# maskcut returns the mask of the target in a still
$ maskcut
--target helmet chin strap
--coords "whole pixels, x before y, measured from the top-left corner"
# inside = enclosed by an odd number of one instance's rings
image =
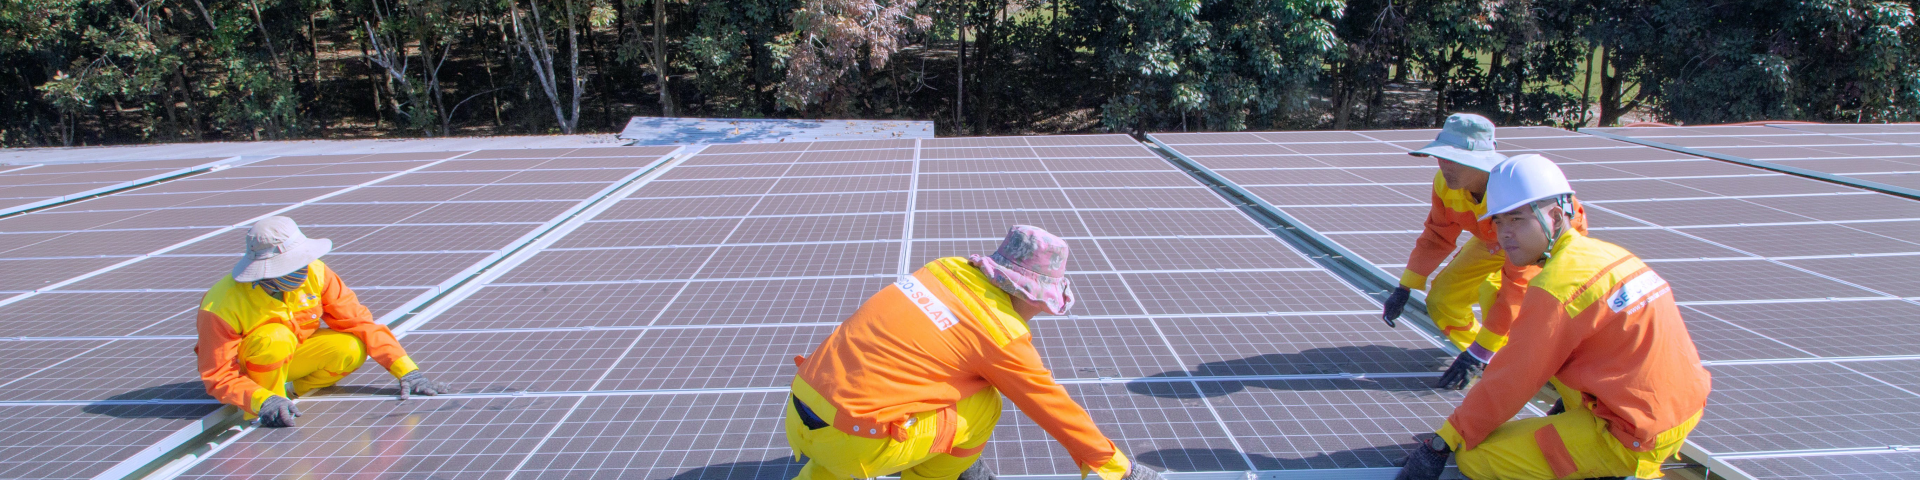
[[[1540,225],[1543,232],[1547,234],[1547,247],[1538,260],[1533,263],[1537,265],[1542,265],[1551,258],[1552,252],[1559,236],[1563,233],[1564,226],[1557,226],[1551,221],[1546,213],[1539,208],[1539,201],[1527,204],[1535,219]],[[1556,197],[1556,201],[1564,213],[1569,207],[1567,196]]]

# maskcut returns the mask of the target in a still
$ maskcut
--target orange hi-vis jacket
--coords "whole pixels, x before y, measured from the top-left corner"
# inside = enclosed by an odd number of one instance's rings
[[[324,322],[328,329],[354,335],[365,344],[368,354],[398,378],[418,368],[386,326],[374,322],[370,311],[359,303],[356,296],[323,262],[317,260],[309,264],[308,280],[298,288],[284,294],[285,301],[275,298],[253,284],[234,281],[230,275],[223,277],[203,296],[197,318],[198,340],[196,346],[198,367],[209,394],[219,401],[254,413],[271,393],[247,377],[241,369],[269,371],[282,365],[250,365],[243,361],[241,349],[244,337],[259,326],[276,323],[286,325],[302,342],[312,336]]]
[[[958,401],[992,385],[1060,443],[1084,472],[1113,470],[1117,447],[1098,429],[1090,417],[1053,378],[1032,343],[1027,326],[1012,308],[1011,299],[964,258],[948,257],[934,261],[873,295],[808,357],[800,362],[798,377],[831,403],[836,412],[829,425],[856,436],[881,439],[903,434],[902,424],[916,413],[952,410]],[[1128,465],[1118,465],[1118,473],[1124,473]]]
[[[1501,247],[1492,220],[1480,220],[1487,212],[1484,195],[1477,199],[1468,190],[1448,188],[1443,173],[1436,172],[1432,188],[1431,207],[1422,232],[1417,240],[1401,278],[1401,285],[1413,290],[1425,290],[1429,276],[1455,251],[1459,235],[1463,232],[1469,233],[1488,249],[1497,250]],[[1483,332],[1480,336],[1483,347],[1498,350],[1504,345],[1514,319],[1514,313],[1522,301],[1530,279],[1539,272],[1539,267],[1506,265],[1502,267],[1501,284],[1495,298],[1497,303],[1508,308],[1483,305]],[[1582,234],[1587,233],[1588,224],[1583,207],[1576,197],[1572,202],[1571,227]]]
[[[1512,333],[1513,341],[1486,369],[1481,381],[1472,389],[1439,433],[1457,448],[1472,449],[1498,426],[1512,418],[1549,379],[1555,379],[1584,397],[1563,402],[1579,401],[1607,423],[1611,433],[1630,449],[1643,452],[1653,449],[1657,435],[1676,427],[1704,409],[1711,383],[1675,303],[1670,285],[1635,256],[1621,247],[1568,231],[1555,243],[1550,260],[1533,280]]]

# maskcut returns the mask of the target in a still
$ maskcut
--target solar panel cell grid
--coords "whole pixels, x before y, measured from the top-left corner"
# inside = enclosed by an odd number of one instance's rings
[[[613,254],[601,251],[556,251],[542,252],[499,279],[499,283],[552,282],[591,282],[680,279],[689,278],[716,251],[715,247],[639,249]]]
[[[993,173],[1018,172],[1035,172],[1044,171],[1048,168],[1047,164],[1025,160],[1008,159],[1004,160],[976,159],[958,160],[922,159],[919,166],[921,174],[958,173]],[[922,182],[930,179],[923,177]]]
[[[0,348],[0,387],[19,383],[22,378],[70,359],[75,356],[107,345],[111,341],[97,340],[16,341],[0,343],[4,348]]]
[[[400,225],[384,227],[344,244],[336,242],[336,252],[382,252],[454,250],[491,251],[506,247],[513,241],[534,230],[535,225],[519,224],[496,225],[488,224],[466,225],[424,225],[414,226]]]
[[[205,399],[206,393],[194,363],[193,340],[173,339],[128,339],[114,341],[10,382],[0,389],[0,401],[49,400],[154,400]]]
[[[1186,471],[1239,471],[1247,469],[1244,459],[1234,448],[1233,441],[1205,405],[1192,400],[1198,397],[1191,383],[1157,383],[1066,385],[1067,392],[1088,410],[1094,421],[1119,449],[1138,461],[1158,468]],[[1006,402],[1000,421],[982,456],[999,475],[1077,474],[1078,470],[1062,447],[1022,413]]]
[[[446,382],[459,392],[478,393],[561,391],[583,391],[593,389],[603,374],[621,358],[641,331],[534,331],[409,335],[404,342],[410,357],[429,367],[435,381]],[[393,394],[398,385],[384,367],[370,361],[340,384],[343,390],[369,393],[384,390],[383,394]]]
[[[659,318],[657,325],[719,325],[797,323],[837,323],[853,313],[867,298],[894,280],[888,277],[788,280],[749,280],[688,283],[676,300]]]
[[[76,251],[99,255],[121,255],[144,254],[181,242],[203,232],[195,229],[93,232],[77,232],[49,238],[45,241],[0,253],[8,258],[61,257],[73,255]]]
[[[1150,313],[1170,315],[1199,315],[1247,312],[1340,312],[1378,309],[1377,305],[1356,294],[1349,286],[1324,271],[1282,271],[1278,272],[1228,272],[1127,274],[1123,276]]]
[[[1097,316],[1138,316],[1146,314],[1135,299],[1132,291],[1118,274],[1078,274],[1070,273],[1069,277],[1077,303],[1068,313],[1072,315]]]
[[[547,222],[579,202],[574,200],[554,201],[450,203],[436,206],[406,219],[406,223],[446,223]]]
[[[1218,196],[1203,188],[1162,188],[1160,189],[1081,189],[1063,190],[1074,208],[1083,209],[1104,209],[1108,208],[1129,209],[1148,208],[1171,209],[1228,209],[1232,206],[1221,200]]]
[[[399,477],[505,478],[578,401],[574,398],[416,399],[404,402],[375,401],[319,402],[302,405],[301,427],[255,431],[215,457],[182,474],[181,478],[250,478],[265,475],[308,476],[312,477],[369,475]]]
[[[527,461],[520,471],[539,477],[566,477],[607,475],[631,478],[792,478],[802,465],[794,461],[779,424],[787,401],[784,393],[585,397],[579,407]]]
[[[1190,364],[1188,374],[1197,376],[1295,375],[1391,373],[1432,373],[1453,357],[1416,332],[1386,327],[1375,315],[1274,315],[1264,316],[1166,319],[1160,323],[1178,354]]]
[[[644,284],[595,285],[490,286],[463,300],[421,328],[429,330],[566,328],[642,326],[652,320],[682,286],[677,283],[648,283]]]
[[[1871,301],[1819,301],[1806,303],[1702,305],[1690,306],[1685,308],[1725,321],[1741,330],[1789,345],[1796,351],[1807,353],[1778,355],[1772,358],[1789,358],[1810,355],[1837,357],[1865,355],[1920,355],[1920,313],[1920,307],[1908,302],[1896,300]]]
[[[1161,339],[1154,325],[1155,320],[1132,318],[1109,319],[1049,318],[1029,322],[1034,333],[1033,343],[1057,379],[1090,379],[1143,377],[1167,374],[1180,375],[1185,370],[1180,361]]]
[[[1793,364],[1709,366],[1714,382],[1713,396],[1702,419],[1689,439],[1710,452],[1772,451],[1832,448],[1869,448],[1914,444],[1920,437],[1920,395],[1894,387],[1846,368],[1844,364],[1799,363]]]
[[[1227,426],[1233,430],[1256,468],[1274,470],[1393,467],[1414,446],[1409,432],[1422,432],[1435,428],[1464,397],[1458,392],[1432,390],[1425,379],[1383,379],[1375,380],[1306,380],[1259,382],[1201,382],[1201,395],[1208,397]]]
[[[734,216],[747,214],[760,199],[756,197],[746,196],[727,197],[653,198],[624,200],[616,203],[595,218],[603,220],[642,219],[655,218],[680,218],[702,216]]]
[[[793,357],[811,354],[820,342],[835,330],[832,325],[813,326],[670,329],[648,331],[636,341],[627,356],[609,372],[599,388],[605,390],[714,389],[719,388],[774,388],[789,385],[797,371]]]
[[[192,291],[160,292],[46,293],[0,307],[0,319],[4,317],[8,335],[31,337],[56,336],[106,336],[130,334],[158,322],[196,309],[201,293]]]
[[[1656,262],[1649,265],[1674,285],[1675,298],[1681,302],[1700,301],[1846,298],[1883,296],[1865,290],[1836,282],[1827,278],[1771,262],[1758,260],[1734,261],[1678,261]]]
[[[709,218],[705,219],[628,221],[601,221],[588,223],[570,233],[554,244],[552,249],[593,248],[719,244],[742,222],[741,218]]]
[[[734,246],[722,247],[695,278],[710,279],[808,276],[876,275],[897,273],[900,244],[890,243],[811,244]]]
[[[1089,235],[1077,216],[1072,211],[964,211],[960,212],[919,212],[914,214],[912,237],[918,239],[980,239],[1004,237],[1007,227],[1013,225],[1032,225],[1063,237],[1084,237]]]
[[[1177,270],[1317,268],[1314,264],[1269,237],[1243,238],[1127,239],[1100,239],[1101,250],[1116,270]]]
[[[1920,454],[1888,452],[1880,454],[1838,455],[1810,457],[1792,457],[1737,459],[1727,462],[1757,480],[1788,479],[1817,480],[1859,480],[1893,478],[1912,478],[1920,475]]]
[[[833,193],[794,195],[769,195],[751,209],[752,215],[793,215],[883,212],[900,212],[905,210],[908,196],[905,191],[865,193]]]
[[[1008,172],[984,172],[992,175],[982,175],[969,173],[923,174],[918,180],[918,188],[922,190],[937,190],[958,189],[963,190],[1021,188],[1059,188],[1052,175],[1038,172]]]
[[[90,478],[105,472],[119,462],[215,410],[213,405],[106,405],[64,406],[0,406],[0,476],[1,478]]]
[[[1064,190],[985,189],[981,190],[954,190],[922,191],[916,193],[917,210],[997,210],[1030,209],[1070,209],[1074,204],[1070,203]]]
[[[839,241],[862,241],[898,239],[904,227],[905,214],[857,214],[796,217],[758,217],[745,219],[728,239],[728,243],[830,242]]]

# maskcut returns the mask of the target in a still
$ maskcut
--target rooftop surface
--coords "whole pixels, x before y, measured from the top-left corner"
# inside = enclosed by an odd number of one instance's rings
[[[1127,454],[1181,478],[1391,478],[1414,433],[1433,430],[1462,396],[1428,387],[1452,352],[1415,318],[1391,329],[1378,320],[1378,295],[1396,279],[1425,213],[1434,165],[1404,153],[1431,140],[1433,130],[1184,134],[950,138],[629,147],[493,148],[484,142],[407,152],[185,156],[181,160],[0,166],[5,202],[38,203],[0,221],[0,354],[0,478],[348,476],[478,478],[791,478],[797,468],[778,425],[795,355],[805,355],[872,292],[934,258],[990,251],[1011,224],[1034,224],[1069,239],[1077,306],[1066,316],[1036,318],[1034,341],[1057,377]],[[1887,478],[1920,473],[1920,455],[1889,446],[1920,444],[1920,285],[1902,275],[1920,255],[1920,204],[1900,193],[1896,165],[1920,162],[1914,126],[1793,125],[1718,129],[1500,129],[1502,152],[1547,154],[1572,178],[1597,237],[1630,248],[1671,281],[1716,389],[1684,456],[1725,478]],[[393,380],[372,363],[337,386],[299,400],[304,416],[296,429],[232,428],[236,414],[207,398],[194,370],[192,319],[200,294],[231,265],[246,225],[266,215],[288,215],[337,248],[325,259],[436,379],[454,384],[457,394],[395,402]],[[1004,475],[1079,478],[1064,451],[1010,403],[983,459]],[[72,150],[61,162],[140,158],[105,148]],[[1880,170],[1846,170],[1827,160],[1878,162]]]

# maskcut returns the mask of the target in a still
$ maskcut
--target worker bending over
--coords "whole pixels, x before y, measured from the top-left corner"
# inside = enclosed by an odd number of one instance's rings
[[[1494,168],[1489,184],[1489,211],[1509,263],[1542,266],[1524,295],[1508,346],[1436,434],[1421,437],[1398,479],[1437,479],[1451,454],[1463,475],[1478,480],[1625,476],[1660,478],[1662,462],[1676,453],[1701,416],[1710,388],[1709,373],[1704,369],[1674,301],[1671,286],[1640,259],[1621,247],[1585,236],[1573,228],[1571,188],[1560,169],[1543,156],[1522,154]],[[1509,422],[1539,389],[1550,381],[1562,397],[1563,413]]]
[[[1055,381],[1033,345],[1028,322],[1042,311],[1061,316],[1075,301],[1065,274],[1069,248],[1063,240],[1037,227],[1014,226],[993,255],[939,258],[873,295],[808,357],[795,359],[799,366],[785,418],[786,437],[796,454],[808,461],[797,479],[812,480],[873,478],[900,472],[903,480],[948,479],[986,480],[995,477],[978,459],[1001,414],[1001,393],[1063,445],[1081,471],[1106,480],[1162,478],[1155,472],[1129,460],[1096,426],[1090,417]]]
[[[1534,266],[1508,263],[1501,252],[1490,221],[1485,220],[1488,172],[1507,157],[1495,151],[1494,125],[1480,115],[1462,113],[1451,115],[1434,142],[1409,155],[1437,157],[1440,171],[1434,177],[1430,212],[1397,287],[1386,300],[1383,315],[1390,327],[1401,314],[1412,290],[1426,290],[1429,277],[1455,248],[1457,238],[1464,230],[1473,236],[1434,279],[1426,299],[1428,315],[1447,338],[1462,351],[1439,381],[1438,388],[1462,389],[1507,342],[1513,319],[1529,280],[1539,270]],[[1570,203],[1574,230],[1585,234],[1586,222],[1583,210],[1575,199]],[[1479,303],[1483,321],[1476,322],[1471,308]]]
[[[289,397],[286,382],[293,382],[293,392],[301,394],[334,384],[361,367],[369,354],[399,380],[402,400],[410,394],[435,395],[452,391],[446,385],[429,381],[386,326],[374,322],[371,313],[357,301],[356,295],[318,258],[331,250],[331,240],[306,238],[292,219],[275,215],[253,224],[246,235],[247,251],[228,275],[220,279],[203,297],[198,314],[197,364],[209,396],[244,410],[247,420],[258,418],[263,427],[292,427],[300,414]]]

